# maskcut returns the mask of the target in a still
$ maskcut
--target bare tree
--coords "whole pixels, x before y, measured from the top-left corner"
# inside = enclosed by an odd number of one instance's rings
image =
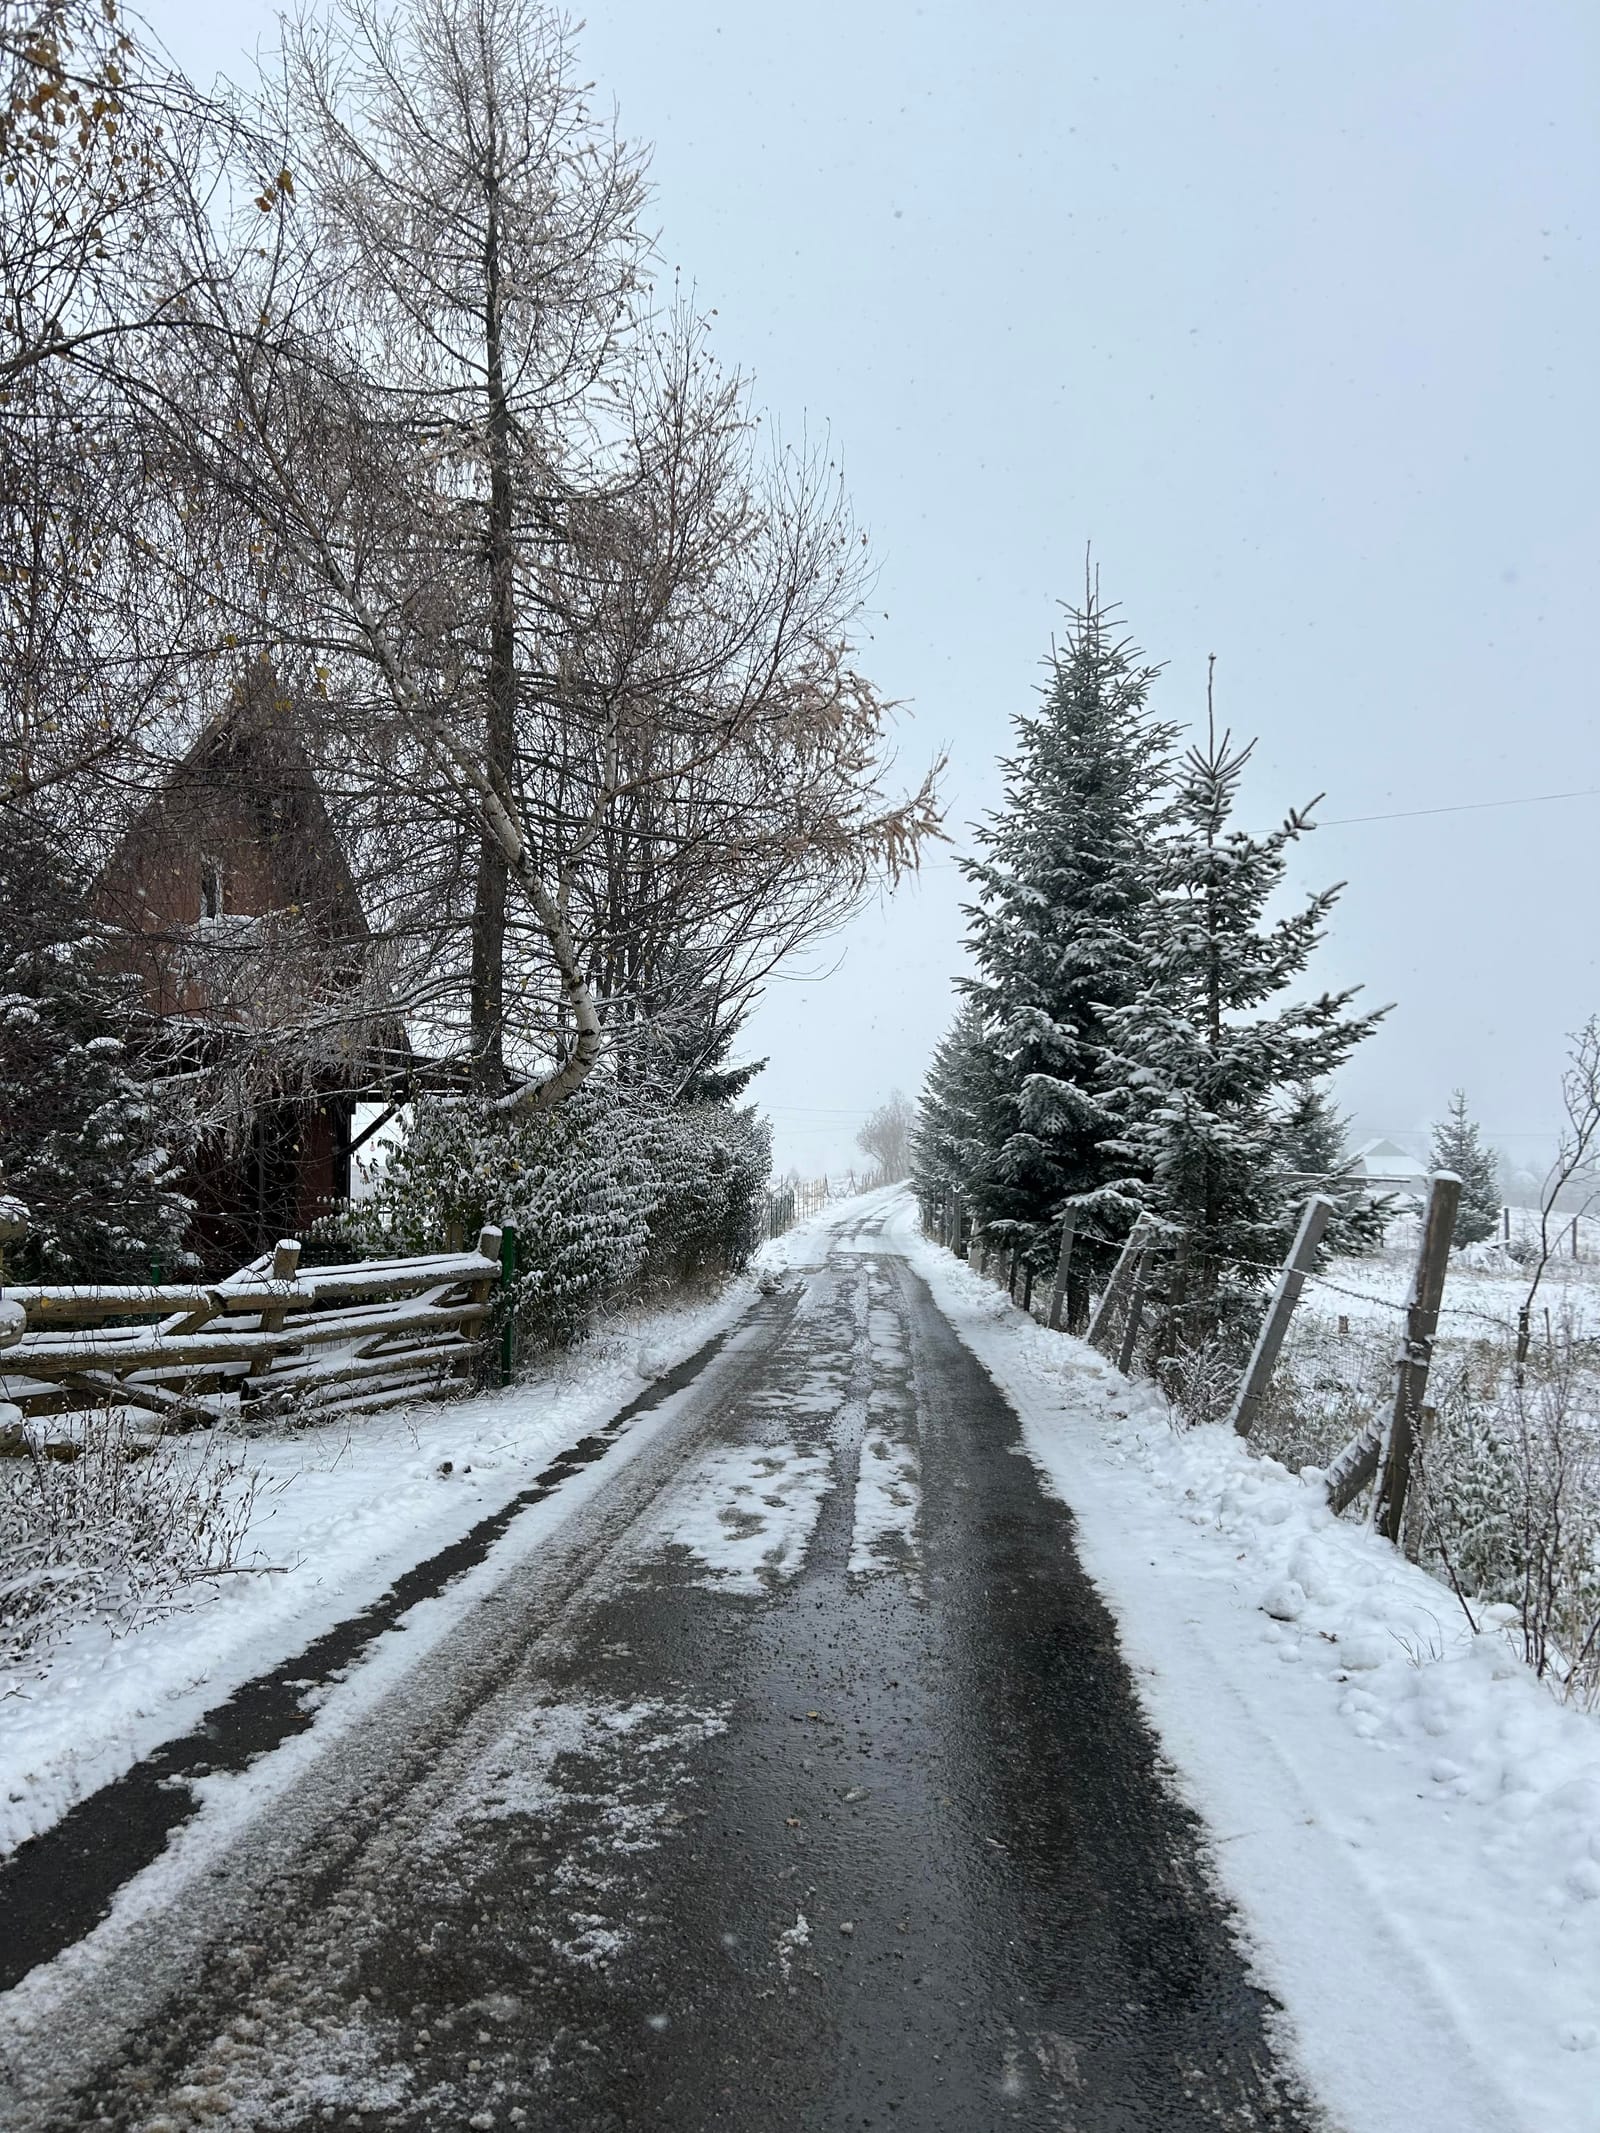
[[[1518,1317],[1516,1368],[1520,1384],[1531,1341],[1532,1310],[1558,1240],[1553,1220],[1565,1196],[1569,1201],[1575,1190],[1583,1195],[1572,1219],[1587,1211],[1600,1187],[1595,1165],[1600,1152],[1600,1018],[1591,1017],[1573,1039],[1561,1085],[1565,1124],[1558,1138],[1557,1153],[1540,1193],[1538,1245],[1530,1284]]]
[[[198,194],[170,261],[186,332],[151,336],[141,403],[185,507],[180,572],[225,641],[268,649],[290,692],[318,704],[327,745],[375,812],[406,793],[424,878],[473,840],[468,1047],[478,1087],[494,1095],[515,1062],[508,1106],[556,1104],[593,1070],[606,1036],[658,1008],[663,987],[713,1001],[722,1028],[777,958],[835,921],[881,872],[895,877],[938,823],[932,774],[898,803],[883,796],[885,706],[850,664],[847,634],[864,586],[862,552],[831,471],[803,452],[762,464],[741,386],[717,376],[689,318],[651,322],[641,298],[640,160],[588,113],[563,30],[531,0],[420,0],[398,17],[352,0],[328,24],[290,29],[280,91],[255,117],[259,176]]]
[[[134,41],[111,0],[0,0],[0,140],[4,209],[0,217],[0,715],[4,744],[0,804],[70,810],[80,851],[108,782],[118,779],[174,694],[184,630],[145,581],[141,555],[152,503],[141,439],[122,390],[132,342],[170,320],[183,291],[167,277],[158,235],[175,202],[188,198],[195,145],[209,117],[201,98]]]
[[[909,1175],[912,1160],[911,1139],[916,1117],[915,1106],[897,1089],[884,1103],[871,1112],[857,1136],[857,1145],[876,1162],[883,1182],[892,1182]]]

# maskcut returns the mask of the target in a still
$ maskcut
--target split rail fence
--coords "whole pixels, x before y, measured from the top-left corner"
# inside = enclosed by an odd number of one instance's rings
[[[1344,1511],[1370,1485],[1375,1484],[1370,1521],[1397,1546],[1402,1539],[1413,1456],[1426,1416],[1426,1394],[1462,1184],[1460,1177],[1444,1170],[1433,1174],[1396,1359],[1393,1395],[1386,1414],[1371,1419],[1325,1470],[1327,1501],[1336,1512]],[[1260,1417],[1296,1304],[1315,1267],[1318,1247],[1336,1203],[1324,1195],[1312,1194],[1277,1280],[1229,1416],[1234,1432],[1247,1439]],[[1133,1226],[1090,1318],[1085,1338],[1127,1374],[1132,1368],[1159,1252],[1184,1246],[1143,1216]],[[949,1192],[929,1210],[937,1239],[987,1275],[992,1254],[979,1229],[969,1223],[959,1194]],[[1076,1234],[1076,1217],[1069,1213],[1062,1227],[1047,1317],[1050,1330],[1060,1330]],[[1031,1313],[1034,1276],[1010,1253],[1010,1295]]]
[[[301,1245],[292,1239],[216,1284],[7,1286],[0,1315],[0,1416],[7,1404],[27,1419],[116,1404],[141,1411],[165,1427],[201,1424],[244,1409],[270,1414],[275,1404],[299,1414],[366,1413],[416,1398],[465,1389],[483,1373],[493,1294],[502,1277],[502,1231],[489,1227],[472,1250],[300,1269]],[[5,1449],[21,1448],[23,1424],[10,1422]]]

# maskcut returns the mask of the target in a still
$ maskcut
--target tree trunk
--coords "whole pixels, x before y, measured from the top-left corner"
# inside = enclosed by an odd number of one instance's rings
[[[487,178],[488,204],[484,265],[490,491],[486,549],[490,597],[490,629],[484,763],[491,783],[505,799],[512,794],[515,768],[515,645],[514,502],[511,475],[512,424],[505,391],[502,348],[497,176],[492,165]],[[504,1034],[504,966],[508,878],[507,856],[493,836],[480,839],[473,917],[470,988],[471,1078],[475,1090],[497,1097],[505,1087]]]

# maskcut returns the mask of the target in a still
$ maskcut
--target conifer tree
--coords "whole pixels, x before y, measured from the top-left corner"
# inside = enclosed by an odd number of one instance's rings
[[[978,895],[968,910],[973,977],[962,981],[969,1005],[959,1028],[975,1054],[963,1083],[978,1112],[972,1137],[983,1151],[961,1182],[985,1229],[1041,1271],[1053,1264],[1061,1220],[1070,1206],[1080,1217],[1074,1302],[1108,1249],[1095,1238],[1125,1229],[1134,1198],[1123,1162],[1105,1150],[1116,1121],[1106,1093],[1107,1013],[1132,1001],[1139,989],[1140,911],[1150,892],[1150,866],[1175,731],[1152,714],[1147,699],[1157,670],[1146,664],[1091,580],[1080,608],[1068,608],[1065,642],[1054,652],[1039,708],[1016,718],[1016,752],[1004,763],[1005,804],[975,832],[981,856],[964,864]]]
[[[949,1188],[957,1191],[970,1203],[986,1168],[987,1154],[982,1127],[992,1095],[987,1082],[980,1013],[974,1001],[963,1002],[950,1028],[935,1049],[911,1131],[912,1184],[925,1210],[936,1208]]]
[[[1252,744],[1236,749],[1228,733],[1217,739],[1208,709],[1207,739],[1186,751],[1177,769],[1174,820],[1155,857],[1156,893],[1144,907],[1140,949],[1146,979],[1135,1001],[1110,1013],[1117,1044],[1107,1075],[1124,1122],[1113,1146],[1147,1180],[1146,1203],[1172,1243],[1164,1306],[1152,1312],[1152,1352],[1159,1359],[1217,1337],[1242,1345],[1251,1334],[1264,1288],[1290,1239],[1306,1188],[1295,1179],[1283,1100],[1288,1092],[1335,1072],[1386,1011],[1353,1014],[1354,989],[1274,1005],[1302,973],[1343,885],[1312,895],[1300,908],[1270,923],[1264,913],[1283,880],[1290,849],[1311,826],[1307,808],[1264,837],[1230,826]]]
[[[1361,1184],[1340,1176],[1348,1159],[1348,1120],[1338,1113],[1326,1088],[1315,1082],[1304,1082],[1289,1090],[1281,1102],[1281,1143],[1286,1171],[1296,1180],[1302,1193],[1319,1193],[1334,1201],[1336,1209],[1325,1230],[1323,1251],[1328,1255],[1351,1255],[1375,1250],[1381,1242],[1392,1201],[1369,1199]]]
[[[94,934],[55,858],[48,829],[20,811],[9,808],[0,819],[0,1186],[27,1208],[27,1235],[6,1257],[11,1274],[61,1279],[150,1278],[153,1264],[169,1272],[185,1262],[183,1239],[191,1204],[179,1193],[174,1121],[130,1056],[125,1040],[131,982],[106,972]]]
[[[1432,1127],[1432,1167],[1452,1171],[1462,1179],[1462,1191],[1452,1241],[1457,1247],[1485,1240],[1494,1234],[1501,1208],[1497,1157],[1484,1146],[1479,1126],[1469,1116],[1465,1090],[1455,1090],[1446,1117]]]

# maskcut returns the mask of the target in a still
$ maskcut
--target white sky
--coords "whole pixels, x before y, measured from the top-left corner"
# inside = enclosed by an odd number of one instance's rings
[[[1328,819],[1600,787],[1595,708],[1597,198],[1600,194],[1600,13],[1591,0],[1126,0],[971,1],[821,0],[787,10],[703,0],[595,0],[581,51],[632,136],[652,141],[663,252],[718,310],[721,347],[787,429],[829,430],[882,566],[868,671],[914,711],[902,738],[908,770],[947,747],[952,834],[998,797],[995,764],[1092,539],[1108,590],[1165,676],[1157,701],[1174,718],[1202,711],[1206,653],[1217,652],[1220,715],[1261,743],[1243,814],[1262,824],[1321,789]],[[1363,1131],[1415,1131],[1463,1084],[1494,1139],[1527,1154],[1553,1130],[1565,1033],[1600,1006],[1595,887],[1600,798],[1327,828],[1302,847],[1301,880],[1349,879],[1320,975],[1400,1005],[1341,1083]],[[861,1116],[895,1084],[915,1094],[960,965],[960,875],[936,862],[920,885],[857,921],[802,981],[777,986],[751,1030],[783,1165],[842,1168]],[[146,0],[150,21],[192,72],[228,71],[273,21],[269,5]]]

